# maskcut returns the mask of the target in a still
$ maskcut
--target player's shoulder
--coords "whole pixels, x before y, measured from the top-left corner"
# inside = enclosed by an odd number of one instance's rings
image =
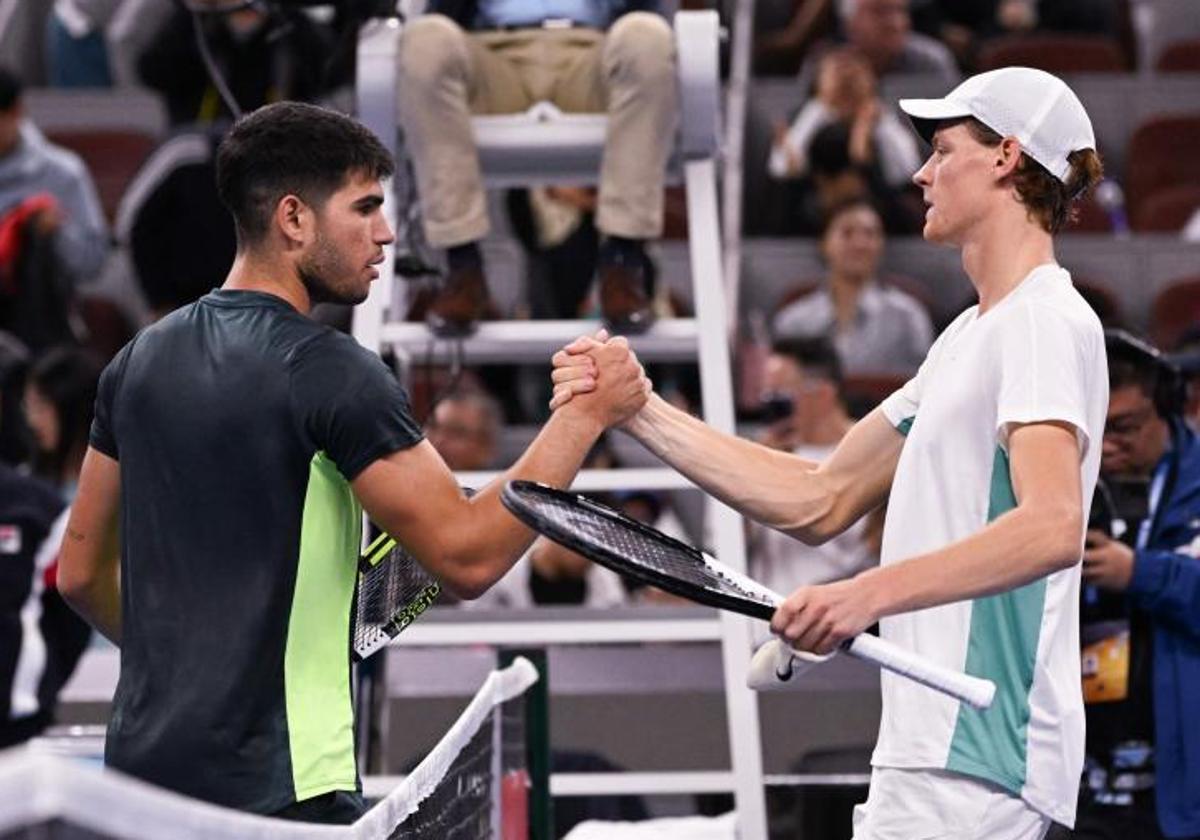
[[[1038,268],[1014,293],[1013,306],[1001,307],[996,320],[1002,323],[1008,334],[1023,334],[1032,331],[1040,338],[1050,339],[1059,336],[1069,336],[1103,344],[1103,328],[1097,314],[1072,282],[1069,272],[1055,264]]]

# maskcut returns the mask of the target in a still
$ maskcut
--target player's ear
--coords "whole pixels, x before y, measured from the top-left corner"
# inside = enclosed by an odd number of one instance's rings
[[[1019,166],[1022,153],[1021,143],[1015,138],[1010,136],[1004,138],[998,146],[994,147],[994,159],[993,163],[996,179],[1000,180],[1013,174]]]
[[[277,202],[273,216],[273,223],[291,245],[302,247],[312,240],[315,229],[315,214],[304,201],[294,194],[286,194]]]

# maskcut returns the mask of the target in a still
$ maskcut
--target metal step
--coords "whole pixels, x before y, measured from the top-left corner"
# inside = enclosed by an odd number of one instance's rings
[[[695,485],[681,474],[668,467],[585,469],[578,472],[569,489],[579,492],[605,492],[636,489],[657,490],[696,489]],[[504,474],[500,471],[460,471],[454,474],[461,486],[477,490]]]
[[[434,361],[444,362],[456,356],[460,345],[464,364],[525,363],[549,363],[552,354],[581,335],[594,334],[602,325],[598,320],[556,320],[512,321],[481,321],[473,334],[461,340],[436,338],[422,322],[389,322],[382,325],[382,342],[416,357],[428,355]],[[645,334],[630,337],[630,344],[642,361],[664,362],[695,361],[697,357],[698,323],[692,318],[659,319]]]

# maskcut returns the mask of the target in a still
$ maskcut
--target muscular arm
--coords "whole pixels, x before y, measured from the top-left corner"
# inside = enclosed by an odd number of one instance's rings
[[[510,568],[529,546],[535,534],[516,520],[501,504],[500,493],[505,482],[515,479],[533,480],[561,487],[569,484],[604,427],[582,411],[563,409],[555,412],[529,448],[512,467],[469,499],[463,494],[448,467],[428,440],[371,463],[351,484],[370,517],[409,550],[430,571],[460,597],[471,599],[483,593]]]
[[[747,516],[813,545],[838,534],[884,501],[889,491],[904,438],[877,409],[854,426],[827,460],[819,464],[714,429],[653,395],[645,407],[624,428],[671,466],[711,494]]]
[[[89,447],[82,466],[78,493],[72,506],[60,556],[57,583],[58,589],[71,607],[114,644],[120,645],[121,630],[120,576],[117,523],[120,495],[119,462]]]
[[[535,535],[505,510],[499,496],[506,481],[517,479],[533,480],[560,487],[568,485],[605,427],[623,421],[644,405],[649,385],[639,364],[622,339],[596,351],[596,364],[603,366],[603,386],[554,412],[533,443],[511,468],[468,500],[445,464],[428,441],[371,463],[351,484],[372,519],[413,553],[427,569],[462,598],[476,598],[504,574],[529,546]]]
[[[1055,423],[1039,423],[1016,427],[1009,439],[1011,478],[1017,505],[975,534],[936,551],[897,563],[865,571],[851,580],[797,590],[781,605],[772,622],[772,629],[800,648],[824,653],[883,617],[1011,590],[1078,563],[1082,550],[1083,518],[1078,446],[1073,428]]]

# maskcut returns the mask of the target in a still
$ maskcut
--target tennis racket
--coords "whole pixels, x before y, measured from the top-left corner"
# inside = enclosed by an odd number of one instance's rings
[[[502,491],[502,502],[518,519],[541,534],[610,569],[698,603],[768,621],[784,597],[696,549],[590,499],[533,482],[511,480]],[[842,645],[843,651],[982,709],[990,706],[996,689],[993,682],[949,669],[870,634],[860,634]]]
[[[355,619],[352,642],[352,652],[356,661],[361,661],[384,647],[411,624],[435,602],[441,591],[441,585],[421,564],[389,535],[381,533],[360,556],[355,603]]]

